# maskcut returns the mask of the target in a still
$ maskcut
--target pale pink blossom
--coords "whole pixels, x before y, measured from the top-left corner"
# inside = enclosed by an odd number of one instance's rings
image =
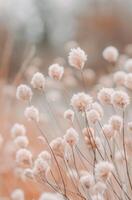
[[[116,48],[113,46],[109,46],[105,48],[103,52],[103,58],[109,62],[113,62],[112,63],[117,61],[118,57],[119,57],[119,53],[117,49],[118,48]]]
[[[119,91],[115,91],[112,95],[112,103],[114,106],[119,108],[122,109],[126,108],[129,104],[130,103],[130,99],[127,93],[121,90],[117,90]]]
[[[36,72],[33,76],[31,82],[31,86],[32,84],[33,88],[40,90],[44,90],[45,88],[45,82],[46,82],[45,78],[43,74],[39,72]]]
[[[19,149],[16,153],[16,162],[20,165],[26,164],[31,165],[32,163],[32,153],[28,150],[24,148]]]
[[[64,67],[63,67],[58,64],[51,64],[53,65],[49,66],[49,71],[48,69],[49,76],[53,79],[57,80],[61,80],[62,77],[64,73]]]
[[[18,136],[24,136],[26,133],[26,129],[24,125],[23,124],[15,123],[11,129],[11,134],[12,138],[16,138]]]
[[[112,93],[113,94],[114,93],[114,89],[112,88],[103,88],[98,92],[97,97],[98,99],[103,105],[107,104],[111,104]]]
[[[25,117],[29,120],[33,120],[37,122],[39,121],[39,112],[37,108],[33,106],[29,106],[31,107],[27,107],[24,112]]]
[[[17,89],[16,93],[16,97],[18,100],[27,101],[31,101],[33,94],[31,88],[29,86],[22,84],[18,86]]]
[[[127,76],[125,72],[123,71],[118,71],[114,73],[114,78],[113,76],[115,84],[119,86],[124,86],[125,84],[126,78]]]
[[[79,47],[77,48],[70,49],[72,50],[70,51],[68,59],[69,59],[69,64],[74,67],[78,69],[83,69],[84,66],[86,61],[87,61],[87,56],[84,51],[80,48]]]
[[[66,134],[64,136],[64,140],[71,146],[77,145],[77,144],[79,140],[79,136],[77,132],[74,128],[69,128],[68,130],[67,128]]]

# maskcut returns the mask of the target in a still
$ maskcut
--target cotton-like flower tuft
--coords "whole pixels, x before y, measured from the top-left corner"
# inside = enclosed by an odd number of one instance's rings
[[[69,128],[68,130],[67,128],[66,134],[64,136],[64,140],[71,146],[77,145],[77,144],[79,140],[79,136],[77,132],[74,128]]]
[[[24,125],[17,123],[16,124],[15,123],[11,129],[11,134],[12,138],[16,138],[18,136],[24,136],[26,133],[26,129]]]
[[[26,85],[22,84],[18,86],[17,89],[16,94],[16,98],[19,100],[25,101],[29,101],[30,102],[32,98],[33,94],[33,93],[30,87]]]
[[[46,175],[46,174],[49,169],[49,165],[47,161],[46,161],[41,158],[37,158],[35,161],[33,169],[33,173],[36,178],[40,178],[40,177],[44,178]]]
[[[97,179],[97,180],[106,181],[108,180],[114,171],[114,167],[113,164],[107,161],[101,161],[95,165],[95,175]]]
[[[33,120],[37,122],[39,121],[39,112],[37,108],[33,106],[29,106],[31,107],[27,107],[24,112],[25,117],[29,120]]]
[[[43,160],[48,162],[49,165],[51,161],[51,154],[47,151],[43,151],[39,153],[41,154],[38,155],[38,158],[44,159]]]
[[[91,196],[91,200],[105,200],[103,196],[104,195],[99,194]]]
[[[40,197],[39,200],[64,200],[63,196],[57,193],[45,193],[47,192],[43,193]]]
[[[107,139],[111,139],[115,134],[115,131],[110,124],[104,124],[102,128],[103,133]]]
[[[81,112],[84,112],[85,110],[90,108],[93,100],[91,96],[83,92],[82,93],[78,93],[73,95],[71,99],[71,105],[72,105],[74,109],[76,109]]]
[[[125,72],[123,71],[118,71],[114,73],[114,81],[117,86],[124,86],[125,84],[126,78],[127,76]]]
[[[112,102],[113,106],[117,107],[121,109],[125,109],[129,104],[130,103],[130,99],[127,93],[121,90],[117,90],[119,91],[115,91],[112,95]]]
[[[80,178],[80,182],[83,187],[88,190],[94,185],[94,179],[93,175],[92,175],[88,173],[86,174],[88,175],[83,176]]]
[[[15,189],[11,194],[11,200],[24,200],[25,199],[24,195],[24,191],[21,189]]]
[[[28,150],[24,148],[19,149],[16,153],[16,162],[20,165],[26,164],[31,165],[32,163],[32,153]]]
[[[48,73],[51,78],[55,80],[61,80],[62,77],[64,73],[64,67],[63,67],[58,64],[53,64],[50,66],[49,67]]]
[[[55,155],[62,157],[64,156],[65,150],[65,142],[63,138],[59,137],[57,137],[57,138],[53,140],[50,142],[50,146],[52,149]]]
[[[31,86],[32,84],[33,88],[40,90],[42,90],[42,92],[45,88],[45,81],[46,83],[44,75],[42,73],[38,72],[36,72],[33,76],[31,82]]]
[[[128,89],[132,90],[132,73],[128,73],[126,76],[125,85]]]
[[[28,146],[29,142],[28,138],[26,137],[28,136],[17,136],[14,141],[15,146],[18,148],[26,148]]]
[[[87,61],[87,56],[84,51],[80,48],[79,47],[77,48],[70,49],[72,50],[70,51],[68,59],[69,59],[69,63],[71,66],[76,68],[80,70],[83,69],[84,66],[86,61]]]
[[[107,105],[111,104],[111,99],[113,92],[114,94],[114,89],[112,88],[103,88],[98,92],[97,97],[101,104],[106,105],[104,104],[109,104]]]
[[[116,62],[119,56],[119,52],[118,52],[117,48],[116,48],[113,46],[109,46],[105,48],[103,52],[103,58],[107,61],[112,63]]]
[[[110,124],[113,130],[120,132],[122,128],[123,124],[123,120],[122,117],[121,117],[117,115],[112,115],[114,116],[111,116],[109,120],[109,124]]]
[[[125,64],[125,70],[131,73],[132,73],[132,59],[128,59]]]
[[[70,121],[71,122],[73,122],[74,118],[74,111],[70,109],[69,109],[65,111],[64,114],[64,119],[66,119]]]
[[[104,114],[103,108],[102,107],[98,102],[94,102],[92,105],[92,109],[96,110],[99,114],[100,116],[100,118],[102,118]]]
[[[90,123],[94,124],[99,121],[101,120],[101,119],[100,115],[98,111],[94,109],[91,109],[91,110],[87,112],[87,118],[89,122]]]

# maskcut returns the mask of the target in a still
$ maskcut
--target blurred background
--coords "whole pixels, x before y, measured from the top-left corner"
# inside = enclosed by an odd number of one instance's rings
[[[0,0],[0,76],[2,77],[6,75],[10,80],[20,68],[23,62],[30,51],[34,51],[35,56],[43,60],[41,67],[44,69],[53,62],[55,58],[62,56],[62,57],[67,56],[68,52],[67,51],[70,47],[78,45],[76,43],[88,53],[89,59],[88,66],[99,70],[103,68],[103,62],[101,56],[101,52],[104,47],[108,45],[113,45],[120,49],[121,49],[132,41],[132,28],[131,24],[132,14],[132,0],[57,0]]]

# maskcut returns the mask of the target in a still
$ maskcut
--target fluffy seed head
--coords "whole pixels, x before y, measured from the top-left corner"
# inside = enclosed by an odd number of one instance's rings
[[[112,46],[109,46],[105,48],[103,52],[103,57],[106,61],[114,63],[112,62],[116,62],[119,56],[119,52],[118,52],[117,48],[116,48]]]
[[[16,162],[20,165],[26,164],[31,165],[32,163],[32,153],[28,150],[24,148],[19,149],[16,153]]]
[[[16,138],[18,136],[24,136],[26,133],[26,129],[24,125],[16,123],[16,125],[15,123],[11,129],[11,134],[12,138]]]
[[[88,173],[86,174],[88,175],[83,176],[80,178],[80,182],[83,187],[88,190],[94,185],[94,179],[92,175]]]
[[[18,148],[26,148],[28,146],[29,142],[28,138],[26,137],[28,136],[17,136],[14,141],[15,146]]]
[[[64,119],[66,119],[70,121],[71,122],[73,122],[74,118],[74,111],[70,109],[69,109],[65,111],[64,114]]]
[[[40,90],[44,90],[45,88],[45,78],[43,74],[39,72],[36,72],[33,76],[31,82],[31,86],[32,84],[33,88]]]
[[[77,144],[79,140],[79,136],[75,129],[73,128],[69,128],[68,130],[67,128],[66,134],[64,136],[64,140],[71,146],[73,146]]]
[[[48,72],[50,77],[55,80],[61,80],[62,77],[64,73],[64,67],[63,67],[58,64],[54,64],[49,67],[49,71]]]
[[[24,113],[25,117],[29,120],[33,120],[37,122],[39,121],[39,113],[38,109],[33,106],[28,107],[26,108]]]
[[[122,117],[121,117],[117,115],[113,115],[109,120],[109,124],[111,125],[112,129],[117,131],[120,132],[122,128],[123,124],[123,120]]]
[[[99,194],[91,196],[91,200],[105,200],[103,196],[104,195]]]
[[[119,86],[123,86],[125,84],[126,78],[126,73],[122,71],[116,71],[118,72],[114,73],[114,80],[115,84]]]
[[[18,100],[27,101],[31,101],[33,94],[31,88],[29,86],[22,84],[18,86],[17,89],[16,93],[16,97]]]
[[[98,92],[97,97],[100,102],[105,105],[106,104],[111,104],[111,99],[112,95],[114,92],[115,91],[111,88],[103,88]]]
[[[110,124],[104,124],[102,128],[103,134],[105,134],[106,138],[111,139],[115,134],[115,132]]]
[[[100,116],[100,118],[102,118],[104,114],[103,108],[102,107],[98,102],[94,102],[92,105],[92,108],[98,112]]]
[[[101,120],[101,119],[100,115],[98,111],[94,109],[91,109],[91,110],[87,112],[87,118],[89,122],[90,123],[94,124],[99,121]]]
[[[38,156],[38,158],[40,158],[46,161],[50,164],[51,160],[51,154],[47,151],[42,151]]]
[[[74,49],[70,49],[72,50],[70,51],[68,59],[69,59],[69,64],[74,67],[80,70],[81,68],[82,70],[84,66],[86,61],[87,61],[87,56],[84,51],[80,48],[72,48]]]
[[[51,141],[50,146],[55,154],[58,156],[63,157],[65,152],[65,143],[64,139],[60,138],[62,137],[57,137],[57,138]]]
[[[11,200],[24,200],[25,199],[23,190],[19,189],[15,189],[11,194]]]
[[[119,109],[124,109],[125,108],[129,105],[130,101],[128,94],[126,92],[119,90],[121,91],[115,91],[112,95],[112,104],[116,107],[121,108]]]
[[[40,197],[39,200],[64,200],[64,198],[60,195],[56,193],[45,193],[47,192],[43,193]]]
[[[128,59],[125,64],[125,68],[128,72],[132,73],[132,59]]]
[[[113,164],[107,161],[101,161],[95,165],[95,175],[98,181],[99,180],[105,181],[109,178],[110,178],[111,175],[114,170],[114,168]]]
[[[73,107],[73,108],[77,109],[77,110],[82,112],[85,111],[85,110],[90,108],[93,100],[92,101],[92,97],[87,94],[82,92],[83,93],[74,94],[71,99],[71,104]]]
[[[37,158],[35,161],[33,171],[34,176],[37,177],[42,177],[40,176],[45,177],[46,175],[47,170],[48,172],[49,166],[48,162],[44,160],[41,158]]]
[[[132,73],[130,73],[126,75],[125,85],[128,89],[132,90]]]

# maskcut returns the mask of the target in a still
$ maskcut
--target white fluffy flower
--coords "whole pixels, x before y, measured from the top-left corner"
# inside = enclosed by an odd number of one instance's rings
[[[19,165],[26,164],[30,164],[31,166],[32,162],[32,153],[28,150],[24,148],[22,148],[18,150],[16,154],[16,161]]]
[[[132,90],[132,73],[128,73],[126,76],[125,82],[125,86],[129,89]]]
[[[64,140],[71,146],[73,146],[77,144],[79,140],[79,136],[75,129],[73,128],[69,128],[68,130],[67,128],[66,134],[64,136]]]
[[[47,192],[44,193],[40,196],[39,200],[64,200],[63,196],[59,194],[55,193],[45,193]]]
[[[125,70],[126,70],[131,73],[132,73],[132,59],[128,59],[125,64]]]
[[[106,138],[111,139],[115,134],[115,130],[113,130],[112,126],[109,124],[104,124],[102,128],[103,134],[104,134]]]
[[[127,93],[123,91],[119,90],[121,91],[117,90],[119,91],[115,91],[112,95],[112,104],[116,107],[123,109],[127,107],[129,105],[130,101],[130,99]]]
[[[40,90],[44,90],[45,88],[45,78],[43,74],[39,72],[36,72],[33,76],[31,82],[31,86],[32,84],[33,88]]]
[[[117,115],[115,115],[111,116],[111,118],[109,120],[109,124],[111,125],[112,129],[120,132],[122,128],[123,125],[123,121],[122,117],[121,117]]]
[[[24,191],[21,189],[15,189],[11,194],[11,200],[24,200],[25,199],[24,195]]]
[[[64,67],[63,67],[58,64],[53,64],[49,66],[49,70],[48,71],[49,75],[52,79],[59,80],[61,79],[64,73]]]
[[[80,182],[83,187],[88,190],[94,185],[94,178],[91,174],[87,173],[87,174],[83,176],[80,178]]]
[[[103,55],[104,59],[108,61],[109,62],[116,62],[119,56],[119,52],[118,52],[117,48],[116,48],[113,46],[109,46],[105,48],[103,52]]]
[[[28,136],[17,136],[14,141],[15,146],[19,148],[26,148],[28,146],[29,142],[28,138],[26,137]]]
[[[111,99],[112,95],[114,92],[113,88],[103,88],[98,92],[97,96],[98,100],[103,104],[111,104]]]
[[[87,94],[82,92],[83,93],[74,94],[71,99],[71,104],[73,107],[73,108],[77,109],[77,110],[82,112],[85,111],[85,110],[90,108],[93,100],[92,97]]]
[[[100,115],[101,119],[103,117],[104,113],[102,106],[97,102],[94,102],[92,105],[92,109],[96,110]]]
[[[69,54],[69,58],[68,56],[69,60],[69,64],[74,67],[78,69],[83,69],[84,66],[86,61],[87,61],[87,56],[84,51],[80,48],[75,48],[71,49],[71,50]]]
[[[74,111],[70,109],[69,109],[65,111],[64,114],[64,119],[66,119],[72,122],[73,122],[74,118]]]
[[[39,153],[41,154],[38,155],[38,158],[40,158],[48,162],[49,165],[51,161],[51,154],[47,151],[43,151]]]
[[[116,85],[123,86],[125,84],[126,78],[127,76],[125,72],[121,71],[118,71],[114,73],[114,81]]]
[[[114,170],[114,168],[113,164],[107,161],[101,161],[95,165],[95,175],[98,181],[99,180],[106,181],[112,174]]]
[[[26,129],[24,125],[17,123],[16,124],[15,123],[11,129],[11,134],[12,138],[16,138],[18,136],[24,136],[26,133]]]
[[[26,108],[24,113],[26,118],[29,120],[35,120],[37,123],[39,120],[39,113],[38,109],[33,106],[28,107]]]
[[[18,100],[29,101],[31,101],[33,94],[31,88],[29,86],[22,84],[17,87],[16,96]]]
[[[91,109],[91,110],[87,112],[87,118],[90,123],[94,124],[99,121],[101,120],[101,119],[100,115],[98,111],[94,109]]]

